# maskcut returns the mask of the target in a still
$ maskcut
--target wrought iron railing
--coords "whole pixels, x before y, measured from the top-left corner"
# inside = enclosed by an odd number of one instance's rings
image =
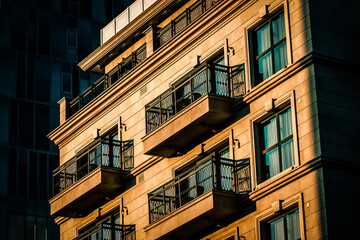
[[[121,225],[115,224],[104,223],[97,225],[90,229],[82,233],[77,237],[73,240],[134,240],[136,239],[135,232],[135,225]]]
[[[231,67],[215,64],[210,64],[204,63],[183,78],[179,80],[179,84],[175,85],[145,106],[146,116],[146,133],[149,133],[181,111],[186,108],[202,96],[208,93],[212,93],[235,98],[242,97],[245,93],[245,84],[244,65],[240,65]]]
[[[189,25],[196,21],[196,20],[213,6],[221,0],[199,0],[193,4],[167,25],[158,31],[157,34],[158,46],[161,47],[166,43],[172,38],[179,33]]]
[[[83,92],[78,96],[70,102],[69,109],[69,117],[73,115],[78,111],[89,103],[107,89],[124,76],[131,70],[144,60],[145,60],[146,56],[146,45],[143,45],[128,57],[123,59],[124,60],[115,67],[115,68],[110,71],[110,73],[103,76]]]
[[[125,141],[119,141],[106,139],[102,139],[89,146],[89,147],[82,151],[74,158],[53,171],[53,196],[55,196],[68,188],[94,170],[100,166],[112,167],[113,168],[125,170],[130,170],[134,164],[133,158],[134,154],[133,145],[133,140]]]
[[[149,210],[149,217],[150,223],[153,223],[183,206],[184,205],[206,193],[213,190],[219,190],[241,194],[245,194],[251,191],[250,170],[249,160],[244,160],[236,161],[212,156],[169,182],[152,192],[148,194]]]

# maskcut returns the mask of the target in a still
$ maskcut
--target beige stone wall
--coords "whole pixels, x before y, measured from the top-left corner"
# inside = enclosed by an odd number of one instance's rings
[[[111,88],[102,99],[87,107],[72,119],[60,145],[60,164],[63,164],[74,156],[76,152],[93,141],[97,128],[101,134],[118,125],[120,116],[127,129],[123,134],[123,140],[134,139],[135,167],[132,172],[137,181],[135,185],[102,207],[101,214],[105,214],[120,205],[122,197],[129,212],[125,217],[125,224],[136,224],[136,239],[146,239],[145,227],[149,225],[148,206],[148,193],[170,180],[174,177],[174,170],[195,158],[199,151],[199,146],[183,156],[167,159],[144,155],[141,137],[145,136],[145,111],[144,106],[169,88],[171,84],[193,68],[194,59],[200,54],[200,60],[204,61],[214,53],[223,48],[226,40],[235,51],[235,55],[229,53],[229,66],[245,63],[248,83],[250,79],[248,30],[261,23],[260,12],[267,4],[270,14],[280,8],[284,8],[288,29],[289,65],[266,81],[252,89],[248,86],[249,93],[245,99],[250,112],[244,116],[240,112],[235,121],[213,137],[205,141],[205,150],[210,149],[225,139],[229,139],[232,132],[235,139],[240,139],[240,148],[236,146],[234,150],[234,159],[250,158],[253,175],[256,163],[253,140],[254,136],[252,125],[253,121],[266,114],[265,105],[269,100],[274,99],[277,105],[289,99],[294,115],[294,127],[296,131],[294,135],[297,162],[296,166],[259,185],[253,180],[254,191],[251,195],[256,204],[256,210],[206,238],[222,240],[222,236],[232,234],[239,226],[239,233],[249,239],[258,239],[257,220],[272,211],[272,204],[280,200],[287,204],[298,203],[304,220],[302,226],[308,239],[320,238],[324,233],[320,225],[324,218],[323,213],[324,205],[321,169],[317,169],[308,162],[319,156],[321,152],[319,134],[317,102],[315,83],[314,66],[302,58],[312,51],[308,2],[303,0],[281,1],[260,0],[262,1],[225,1],[218,6],[228,6],[220,11],[214,10],[198,24],[176,37],[163,47],[165,53],[158,52],[140,66],[137,73],[127,75],[122,81]],[[87,225],[98,216],[98,210],[94,210],[88,217],[76,219],[61,219],[61,239],[71,239],[76,236],[77,230]],[[120,59],[116,59],[105,68],[108,72]],[[138,183],[138,174],[143,174],[144,182]],[[155,58],[159,54],[165,54],[160,58]],[[142,39],[137,44],[141,45]],[[193,28],[197,31],[191,32]]]

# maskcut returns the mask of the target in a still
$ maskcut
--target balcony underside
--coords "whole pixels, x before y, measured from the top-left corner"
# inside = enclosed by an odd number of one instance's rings
[[[77,182],[72,186],[54,197],[50,201],[51,215],[54,215],[68,217],[81,217],[86,215],[95,209],[109,199],[111,199],[114,194],[123,184],[123,179],[124,171],[122,170],[102,166],[96,169]]]
[[[212,94],[206,94],[181,112],[147,135],[143,138],[144,154],[166,157],[172,157],[186,153],[190,149],[199,142],[200,139],[205,135],[214,133],[221,128],[220,124],[229,119],[232,115],[231,106],[233,99],[224,96]]]
[[[203,232],[209,229],[214,228],[223,222],[223,220],[238,212],[239,210],[239,195],[235,193],[213,190],[185,205],[164,218],[145,228],[147,239],[193,239],[197,237]]]

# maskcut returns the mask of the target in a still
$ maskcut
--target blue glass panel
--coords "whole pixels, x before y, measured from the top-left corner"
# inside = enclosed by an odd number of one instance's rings
[[[284,229],[283,218],[280,218],[270,223],[270,232],[271,240],[285,240]]]
[[[294,240],[301,239],[300,227],[299,216],[299,210],[296,210],[296,211],[286,216],[287,230],[287,239],[290,240]]]
[[[291,112],[291,108],[288,109],[288,110],[281,114],[279,114],[280,139],[281,140],[289,136],[293,133],[292,124]]]
[[[282,12],[277,18],[272,21],[272,26],[273,40],[273,44],[275,44],[279,41],[284,38],[286,34],[285,32],[284,15]]]
[[[265,126],[264,124],[264,148],[266,149],[278,142],[277,134],[276,127],[277,129],[276,122],[276,118],[272,118]]]
[[[285,41],[279,45],[275,48],[274,49],[274,58],[275,72],[279,71],[287,65],[287,54],[286,41]]]
[[[268,23],[267,25],[266,25],[257,31],[256,30],[257,44],[257,55],[261,54],[261,53],[270,48],[271,44],[270,37],[270,28]]]
[[[271,58],[271,52],[268,52],[268,53],[264,55],[260,58],[258,60],[258,80],[260,80],[261,81],[266,79],[272,75],[273,75],[273,64]]]
[[[278,148],[276,148],[266,153],[265,156],[267,171],[267,178],[270,178],[279,173],[280,171],[279,159]]]

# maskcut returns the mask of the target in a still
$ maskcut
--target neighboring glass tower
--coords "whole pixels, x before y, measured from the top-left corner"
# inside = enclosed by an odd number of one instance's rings
[[[59,108],[57,101],[64,96],[75,97],[92,83],[97,80],[99,76],[83,72],[77,67],[77,63],[100,45],[100,35],[98,31],[134,1],[132,0],[119,1],[110,0],[0,0],[0,133],[0,227],[1,239],[15,240],[30,239],[59,239],[59,231],[52,217],[49,216],[49,208],[48,199],[52,197],[52,170],[58,166],[58,150],[46,136],[52,130],[59,125]]]

